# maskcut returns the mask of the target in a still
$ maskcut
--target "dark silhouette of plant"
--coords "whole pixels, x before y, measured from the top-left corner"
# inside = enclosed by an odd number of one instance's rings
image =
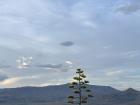
[[[91,95],[91,90],[88,89],[88,85],[86,85],[90,82],[86,80],[86,75],[85,75],[83,70],[79,69],[77,69],[76,74],[79,75],[73,78],[74,80],[75,81],[69,84],[69,88],[71,88],[73,90],[74,94],[74,95],[68,97],[68,103],[72,104],[76,104],[81,105],[85,103],[87,103],[87,102],[90,97],[94,97]]]

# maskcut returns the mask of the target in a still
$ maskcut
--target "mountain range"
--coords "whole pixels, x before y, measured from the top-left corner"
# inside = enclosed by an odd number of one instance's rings
[[[67,97],[72,94],[72,90],[68,88],[68,85],[66,84],[62,85],[58,85],[42,87],[26,87],[12,88],[0,89],[0,105],[68,105],[67,101]],[[132,88],[130,88],[124,91],[121,91],[113,88],[109,86],[103,86],[89,85],[89,87],[92,91],[92,93],[94,97],[91,99],[89,101],[87,105],[140,105],[140,91],[138,91]]]

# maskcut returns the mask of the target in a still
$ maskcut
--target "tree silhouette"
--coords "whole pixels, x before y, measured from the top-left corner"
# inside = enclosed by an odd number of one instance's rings
[[[83,70],[79,69],[78,68],[76,72],[77,76],[73,78],[74,80],[71,84],[70,82],[69,88],[71,88],[72,89],[74,94],[72,96],[68,96],[68,103],[72,104],[76,104],[81,105],[87,103],[87,102],[90,97],[94,97],[91,95],[91,91],[92,90],[88,89],[88,85],[89,81],[86,80],[86,75],[85,75]]]

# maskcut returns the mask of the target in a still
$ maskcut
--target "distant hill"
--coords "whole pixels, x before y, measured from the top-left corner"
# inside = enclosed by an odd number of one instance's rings
[[[0,89],[0,105],[68,105],[67,102],[67,96],[73,93],[71,91],[68,87],[68,85],[57,85],[55,86],[37,87],[28,87],[14,88],[4,89]],[[94,97],[94,98],[90,100],[88,105],[140,105],[140,92],[135,90],[131,88],[126,90],[127,91],[120,91],[108,86],[99,86],[91,85],[88,87],[92,90]]]

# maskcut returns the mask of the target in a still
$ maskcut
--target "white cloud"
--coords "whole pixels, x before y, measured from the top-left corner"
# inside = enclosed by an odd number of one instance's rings
[[[16,83],[21,79],[16,77],[14,78],[9,78],[1,82],[0,83],[1,86],[9,87],[10,86],[14,86],[15,84]]]
[[[72,65],[73,63],[70,61],[65,61],[66,64]]]
[[[17,61],[17,67],[20,69],[25,69],[29,67],[31,63],[33,58],[31,57],[21,57],[15,61]]]
[[[0,86],[3,87],[7,87],[7,88],[15,86],[20,86],[20,84],[19,83],[23,81],[27,81],[31,79],[33,80],[34,79],[39,79],[39,75],[35,76],[28,76],[18,77],[14,77],[8,78],[3,81],[0,82]]]

